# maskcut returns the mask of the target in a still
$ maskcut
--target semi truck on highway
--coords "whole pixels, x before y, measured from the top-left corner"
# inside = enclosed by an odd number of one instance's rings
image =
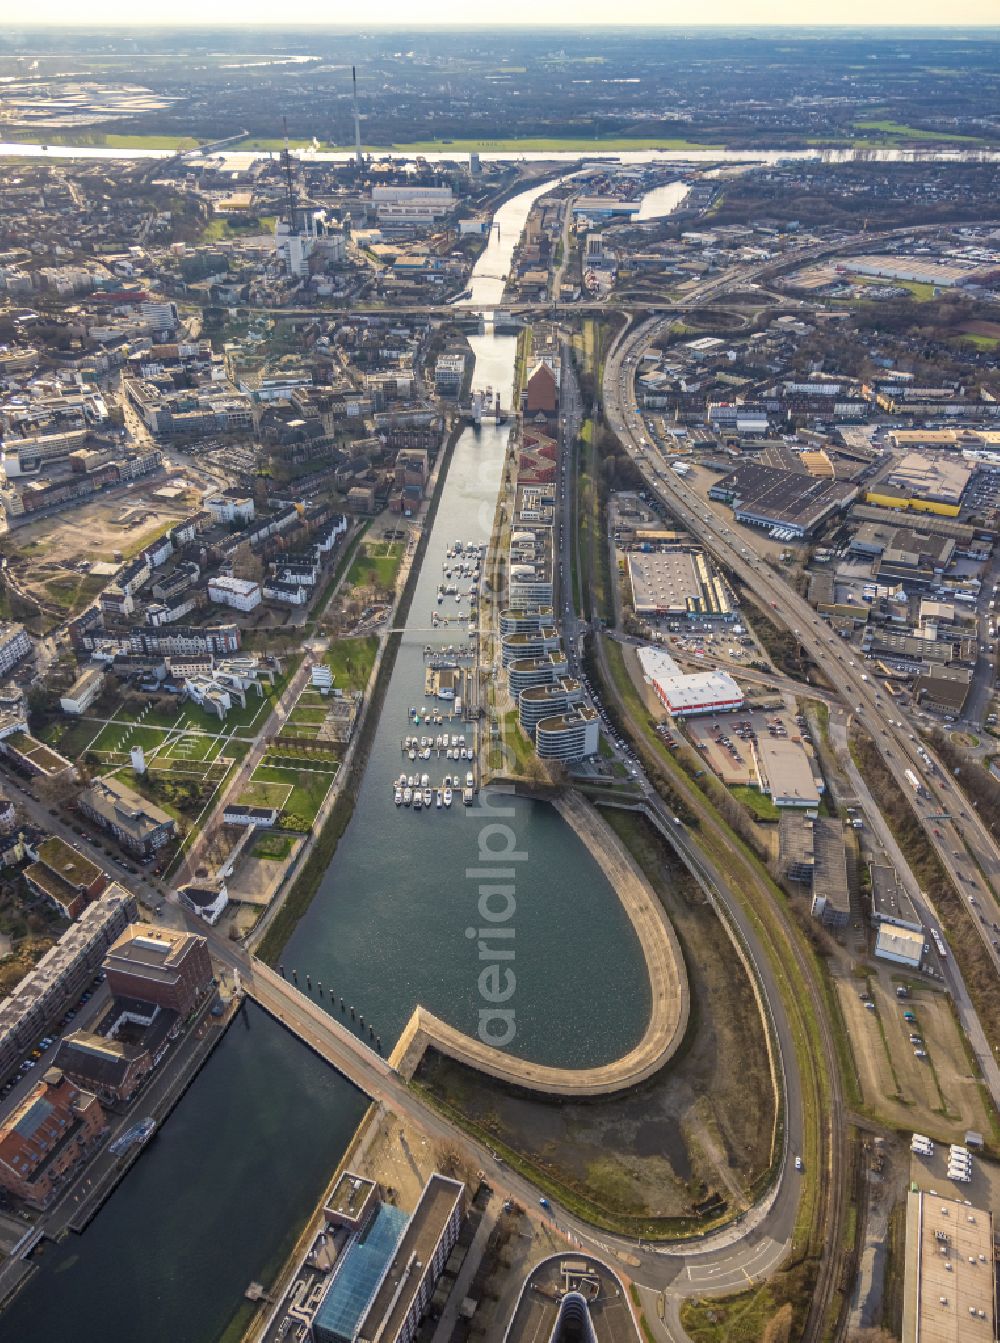
[[[920,780],[916,773],[911,769],[905,769],[904,776],[911,789],[919,796],[922,790],[922,785]]]

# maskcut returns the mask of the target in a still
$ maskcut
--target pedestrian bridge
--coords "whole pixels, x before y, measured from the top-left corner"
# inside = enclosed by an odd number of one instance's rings
[[[641,1039],[620,1058],[604,1064],[577,1069],[548,1066],[523,1059],[462,1032],[424,1008],[417,1006],[387,1061],[375,1047],[371,1026],[353,1028],[336,1013],[327,1010],[318,985],[308,993],[262,962],[234,949],[229,955],[249,996],[370,1096],[381,1096],[389,1079],[404,1083],[412,1078],[429,1048],[510,1085],[543,1095],[564,1098],[606,1095],[631,1088],[651,1077],[673,1057],[685,1036],[690,1010],[689,987],[677,936],[651,887],[622,842],[592,806],[576,793],[568,793],[554,804],[597,860],[619,897],[642,947],[651,991],[651,1012]]]

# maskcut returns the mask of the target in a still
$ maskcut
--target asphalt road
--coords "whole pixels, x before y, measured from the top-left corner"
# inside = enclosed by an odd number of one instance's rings
[[[891,716],[898,712],[864,662],[764,560],[754,548],[737,536],[671,470],[660,471],[643,442],[647,431],[634,400],[634,369],[638,354],[656,332],[655,320],[630,333],[616,347],[607,361],[604,380],[605,410],[610,423],[642,472],[648,487],[724,566],[738,575],[768,607],[768,615],[793,631],[802,646],[829,678],[860,725],[869,733],[901,790],[913,794],[905,772],[911,769],[923,782],[928,796],[916,800],[917,813],[944,867],[970,905],[970,912],[990,959],[1000,974],[1000,936],[991,925],[999,923],[1000,853],[980,819],[933,756],[928,769],[904,721]],[[982,922],[970,901],[973,896],[979,903]],[[1000,1090],[993,1098],[1000,1107]]]

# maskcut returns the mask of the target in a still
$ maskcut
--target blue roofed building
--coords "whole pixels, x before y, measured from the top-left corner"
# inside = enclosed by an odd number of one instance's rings
[[[313,1323],[313,1334],[317,1343],[355,1343],[359,1328],[371,1300],[389,1268],[410,1217],[393,1205],[381,1203],[366,1229],[358,1234],[343,1253]]]
[[[311,1338],[317,1343],[405,1343],[412,1341],[449,1255],[458,1238],[464,1207],[464,1184],[437,1173],[431,1175],[412,1215],[382,1201],[379,1186],[348,1171],[342,1175],[324,1212],[327,1225],[349,1233],[321,1301],[311,1320]]]

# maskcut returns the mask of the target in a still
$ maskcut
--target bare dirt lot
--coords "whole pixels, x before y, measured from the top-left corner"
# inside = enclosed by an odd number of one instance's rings
[[[10,534],[10,542],[23,555],[43,556],[51,563],[77,562],[81,559],[112,561],[116,550],[126,555],[135,553],[191,511],[183,500],[168,502],[153,499],[153,491],[163,483],[158,481],[146,490],[137,490],[111,497],[104,497],[37,521],[25,523]]]
[[[152,499],[153,485],[147,490],[105,497],[24,525],[4,535],[1,548],[8,559],[7,581],[20,595],[41,605],[40,625],[43,629],[78,614],[106,585],[115,564],[134,555],[192,511],[183,499],[166,503]]]
[[[835,981],[857,1065],[865,1108],[892,1127],[924,1133],[943,1141],[961,1141],[967,1128],[990,1133],[990,1121],[980,1086],[972,1073],[965,1047],[948,998],[937,990],[919,987],[915,979],[909,1000],[897,1000],[894,987],[904,976],[893,977],[888,967],[882,967],[868,979],[839,978]],[[873,995],[875,1010],[869,1010],[858,995],[867,989]],[[903,1017],[904,1010],[912,1012],[917,1021],[908,1024]],[[915,1048],[924,1048],[928,1058],[915,1057]],[[920,1037],[921,1045],[910,1041],[910,1033]]]
[[[751,987],[714,915],[684,869],[640,819],[608,811],[607,818],[632,845],[670,915],[683,948],[692,994],[692,1019],[688,1038],[675,1060],[647,1085],[629,1095],[584,1103],[551,1105],[506,1093],[502,1087],[450,1061],[427,1055],[417,1080],[439,1092],[499,1142],[519,1152],[565,1188],[591,1201],[609,1214],[655,1218],[694,1216],[696,1205],[714,1199],[729,1206],[738,1205],[751,1182],[766,1172],[770,1159],[774,1109],[765,1041]]]

